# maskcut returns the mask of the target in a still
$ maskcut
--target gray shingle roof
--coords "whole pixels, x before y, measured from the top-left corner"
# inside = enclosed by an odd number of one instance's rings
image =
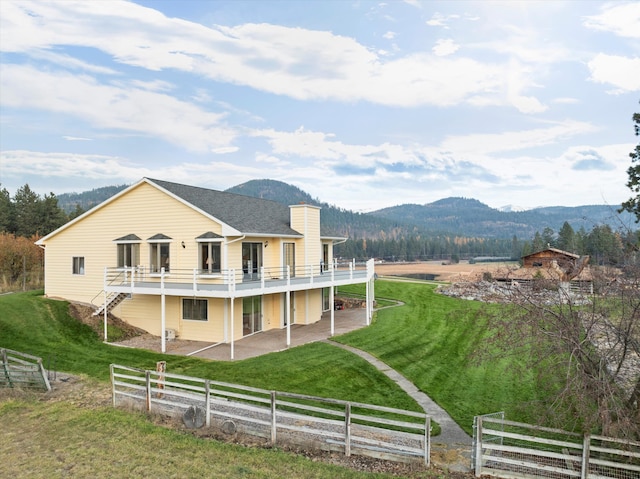
[[[199,209],[223,222],[244,234],[271,235],[286,235],[303,236],[290,227],[290,212],[288,207],[273,201],[198,187],[147,178],[148,181],[166,190]]]
[[[123,236],[114,240],[116,242],[130,242],[141,241],[141,238],[134,234],[130,234]]]

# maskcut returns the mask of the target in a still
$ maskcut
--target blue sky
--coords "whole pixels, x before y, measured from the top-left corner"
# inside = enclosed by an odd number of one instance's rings
[[[286,1],[14,1],[0,1],[0,184],[12,194],[27,182],[38,194],[79,192],[103,186],[136,182],[144,176],[222,190],[253,179],[275,179],[297,186],[322,201],[359,212],[406,203],[427,203],[449,196],[473,197],[493,207],[604,204],[617,205],[632,195],[625,185],[630,153],[636,144],[631,117],[640,107],[640,2],[557,1],[525,2],[292,0]]]

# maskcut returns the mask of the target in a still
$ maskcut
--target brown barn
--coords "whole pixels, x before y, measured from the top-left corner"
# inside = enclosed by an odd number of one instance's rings
[[[559,273],[561,281],[569,281],[579,275],[587,264],[589,260],[589,256],[581,256],[565,251],[550,247],[543,250],[522,257],[523,268],[542,268],[550,270],[554,270]]]

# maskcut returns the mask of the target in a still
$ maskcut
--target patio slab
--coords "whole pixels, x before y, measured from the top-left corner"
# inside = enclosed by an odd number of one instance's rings
[[[287,333],[286,329],[276,329],[260,332],[234,341],[234,355],[233,360],[242,360],[288,349],[287,344]],[[178,341],[168,342],[167,353],[175,355],[191,356],[215,360],[231,361],[231,344],[227,343],[214,344],[200,341]],[[330,312],[326,312],[318,322],[309,325],[293,324],[290,329],[290,348],[313,342],[325,340],[331,337],[331,331]],[[334,335],[340,335],[366,326],[366,309],[354,308],[334,312]]]

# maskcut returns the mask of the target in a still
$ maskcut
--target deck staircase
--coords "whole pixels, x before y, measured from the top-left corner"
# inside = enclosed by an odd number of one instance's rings
[[[97,309],[93,314],[93,316],[97,316],[104,313],[105,307],[108,314],[119,304],[130,296],[128,293],[111,293],[107,298],[105,302],[97,308]]]

